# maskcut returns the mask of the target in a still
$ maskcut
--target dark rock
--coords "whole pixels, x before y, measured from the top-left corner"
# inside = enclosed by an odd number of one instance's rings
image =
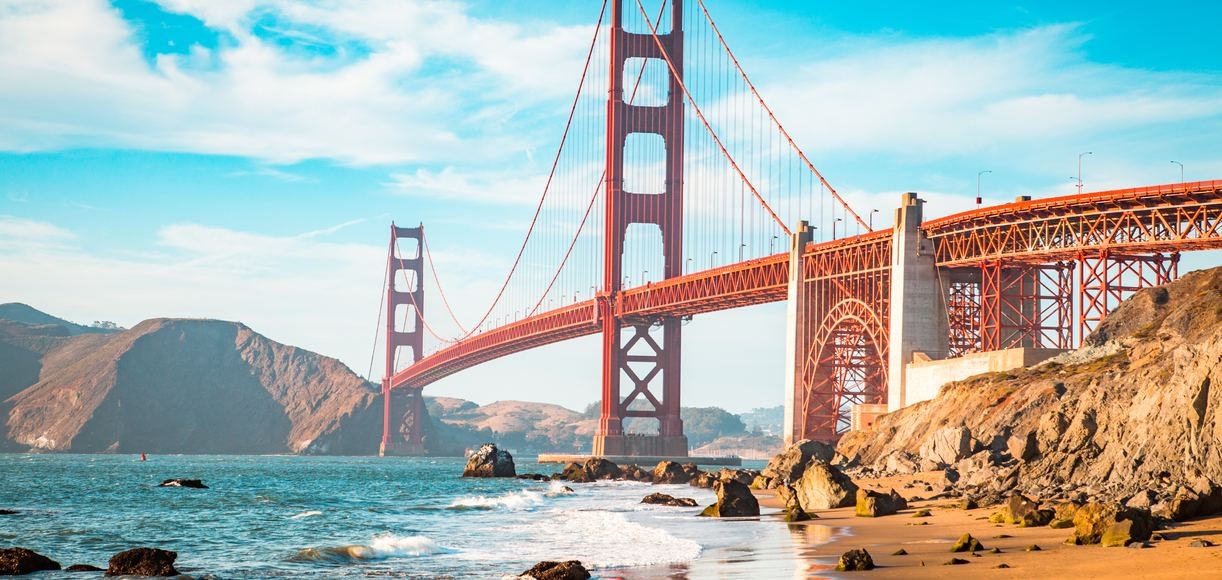
[[[1150,543],[1143,541],[1138,542],[1134,542],[1130,543],[1125,547],[1137,549],[1142,549],[1150,547]]]
[[[807,511],[822,509],[833,509],[855,505],[858,487],[850,478],[831,465],[815,459],[808,466],[794,485],[794,491],[802,508]]]
[[[1208,540],[1202,539],[1196,539],[1189,543],[1189,547],[1213,547],[1214,543]]]
[[[564,562],[550,561],[540,562],[528,570],[522,573],[521,576],[533,578],[537,580],[585,580],[591,578],[590,574],[582,565],[580,561],[573,560]]]
[[[856,515],[860,517],[879,517],[894,514],[903,509],[907,508],[907,501],[893,489],[889,494],[885,494],[858,488],[856,495]]]
[[[776,480],[763,475],[757,475],[749,486],[753,489],[763,490],[773,488],[776,484]]]
[[[1182,486],[1178,488],[1169,503],[1164,515],[1169,518],[1176,521],[1182,521],[1193,518],[1222,512],[1222,488],[1209,481],[1202,479],[1192,487]]]
[[[701,488],[713,488],[714,484],[718,479],[713,474],[705,473],[700,473],[689,481],[689,485]]]
[[[0,509],[0,515],[4,516],[13,515],[17,515],[21,512],[15,511],[17,510]]]
[[[692,478],[692,474],[687,471],[679,464],[673,461],[662,461],[658,463],[653,472],[653,482],[660,484],[684,484],[689,482]]]
[[[104,571],[104,569],[92,565],[86,564],[74,564],[63,569],[69,572],[95,572]]]
[[[957,558],[953,558],[943,564],[946,565],[962,565],[970,563],[970,561],[963,559]]]
[[[495,477],[515,477],[515,467],[513,458],[508,452],[500,449],[494,444],[489,443],[482,446],[469,457],[462,477],[480,477],[484,478]]]
[[[989,553],[998,554],[1002,553],[1001,549],[997,547],[995,547],[989,551],[991,552]]]
[[[641,503],[646,504],[663,505],[677,507],[694,507],[698,505],[694,499],[690,498],[677,498],[666,494],[658,493],[653,493],[646,496],[642,499]]]
[[[1003,569],[1007,569],[1012,567],[1003,562],[996,565],[994,568]]]
[[[952,546],[950,551],[955,553],[964,552],[975,552],[985,550],[984,546],[975,538],[968,533],[964,533]]]
[[[702,516],[723,517],[752,517],[759,516],[759,506],[757,500],[746,485],[732,479],[714,481],[713,488],[717,495],[717,501],[702,512]]]
[[[1125,507],[1110,503],[1088,503],[1077,510],[1074,517],[1074,533],[1069,542],[1080,545],[1101,543],[1105,546],[1124,546],[1136,541],[1145,541],[1149,539],[1153,529],[1153,521],[1148,511]]]
[[[750,486],[754,480],[758,473],[753,470],[723,468],[717,472],[716,477],[723,480],[734,480],[745,485]]]
[[[552,479],[551,477],[543,474],[531,473],[527,473],[525,474],[520,474],[516,476],[519,479],[527,480],[540,481],[546,482]]]
[[[896,556],[904,556],[909,554],[905,549],[901,548],[891,554],[891,555]]]
[[[931,510],[923,508],[918,510],[911,515],[915,518],[930,517],[931,515]]]
[[[208,489],[208,486],[198,479],[187,479],[175,478],[165,480],[158,485],[158,487],[179,487],[201,489]]]
[[[57,570],[62,569],[59,563],[29,549],[18,547],[11,548],[0,548],[0,575],[22,575],[40,571]]]
[[[1024,549],[1028,552],[1042,551],[1042,549],[1039,545],[1035,544],[1033,544]]]
[[[836,450],[831,446],[817,441],[801,440],[788,446],[779,454],[772,458],[760,474],[774,480],[779,484],[790,484],[796,482],[802,475],[813,458],[826,463],[831,462]]]
[[[871,556],[867,550],[863,549],[855,549],[847,551],[841,556],[835,568],[836,571],[865,571],[873,569],[875,566]]]
[[[152,548],[142,547],[128,550],[118,553],[110,558],[106,572],[106,576],[175,576],[179,575],[173,564],[177,557],[177,552]]]
[[[1058,505],[1048,526],[1055,529],[1062,529],[1074,527],[1074,516],[1079,508],[1079,504],[1072,502],[1067,502]]]
[[[959,503],[959,508],[966,510],[976,509],[980,506],[975,499],[968,497],[962,499]]]
[[[1032,527],[1023,523],[1030,520],[1037,520],[1040,516],[1032,516],[1039,509],[1039,503],[1028,498],[1020,494],[1014,494],[1009,499],[1003,512],[1003,523],[1024,525],[1026,527]],[[1043,524],[1047,524],[1046,520]]]
[[[645,470],[639,466],[635,465],[628,465],[621,468],[621,478],[626,480],[642,482],[648,483],[653,481],[653,477],[652,472]]]

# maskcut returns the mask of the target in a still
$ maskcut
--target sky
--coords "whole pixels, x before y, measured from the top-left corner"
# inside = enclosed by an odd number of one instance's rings
[[[566,0],[431,2],[380,0],[0,0],[0,302],[19,301],[73,321],[110,320],[128,327],[153,316],[238,319],[273,339],[337,357],[361,374],[380,375],[374,347],[389,222],[426,224],[439,275],[453,281],[451,300],[460,319],[477,319],[512,261],[560,133],[601,2]],[[809,156],[856,208],[889,216],[902,191],[920,191],[934,217],[971,207],[981,169],[985,202],[1073,193],[1078,153],[1091,150],[1082,175],[1087,191],[1180,181],[1181,161],[1187,181],[1222,177],[1222,40],[1214,29],[1222,19],[1222,4],[1207,2],[848,2],[706,0],[710,10],[755,84]],[[718,405],[736,411],[782,403],[784,311],[776,304],[697,317],[684,331],[684,405]],[[429,386],[428,393],[489,402],[504,399],[548,401],[579,409],[599,397],[598,341],[594,336],[530,351],[470,369]],[[1222,263],[1213,253],[1186,257],[1183,270]]]

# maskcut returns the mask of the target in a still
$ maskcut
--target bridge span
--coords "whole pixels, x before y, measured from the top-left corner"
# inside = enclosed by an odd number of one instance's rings
[[[680,415],[681,321],[698,314],[787,300],[786,439],[836,440],[849,426],[854,407],[874,404],[893,410],[915,402],[906,389],[904,367],[916,358],[940,359],[1013,347],[1070,349],[1130,292],[1175,279],[1181,252],[1222,249],[1222,181],[1203,181],[1013,201],[927,221],[919,194],[904,194],[891,229],[873,229],[873,210],[864,220],[809,161],[742,70],[702,0],[662,2],[655,15],[641,0],[606,0],[556,159],[517,259],[485,315],[473,325],[461,325],[443,292],[439,298],[458,332],[442,337],[437,316],[426,317],[424,282],[430,275],[439,288],[423,227],[392,227],[386,293],[384,454],[423,453],[422,389],[442,378],[491,360],[581,336],[602,335],[602,408],[593,452],[608,455],[685,456],[687,444]],[[657,419],[657,436],[628,436],[622,427],[628,416]],[[558,264],[551,275],[523,274],[522,262]],[[638,103],[638,89],[651,83],[660,100]],[[425,357],[423,346],[426,333],[442,346]],[[607,88],[588,87],[586,78],[608,78]],[[549,229],[566,232],[553,240],[543,237]],[[414,251],[402,254],[400,240],[414,244]]]

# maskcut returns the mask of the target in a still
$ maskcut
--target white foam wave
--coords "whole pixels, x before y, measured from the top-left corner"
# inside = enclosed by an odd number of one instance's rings
[[[559,481],[550,481],[546,495],[550,497],[551,496],[570,494],[574,493],[573,489],[565,485]]]
[[[527,511],[542,504],[546,496],[540,492],[528,490],[523,490],[499,496],[465,496],[454,500],[448,507],[452,509],[503,509],[511,511]]]
[[[342,563],[359,561],[380,560],[395,557],[414,557],[452,552],[453,551],[438,545],[434,540],[422,535],[410,536],[399,536],[391,534],[385,534],[374,537],[367,545],[351,545],[302,549],[290,561],[307,562],[319,562]]]
[[[290,519],[297,520],[322,515],[323,512],[316,510],[309,510],[294,515],[290,517]]]

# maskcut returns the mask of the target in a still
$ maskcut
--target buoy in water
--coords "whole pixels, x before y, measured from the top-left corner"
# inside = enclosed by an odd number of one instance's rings
[[[146,455],[143,451],[140,455],[140,461],[146,461]]]

